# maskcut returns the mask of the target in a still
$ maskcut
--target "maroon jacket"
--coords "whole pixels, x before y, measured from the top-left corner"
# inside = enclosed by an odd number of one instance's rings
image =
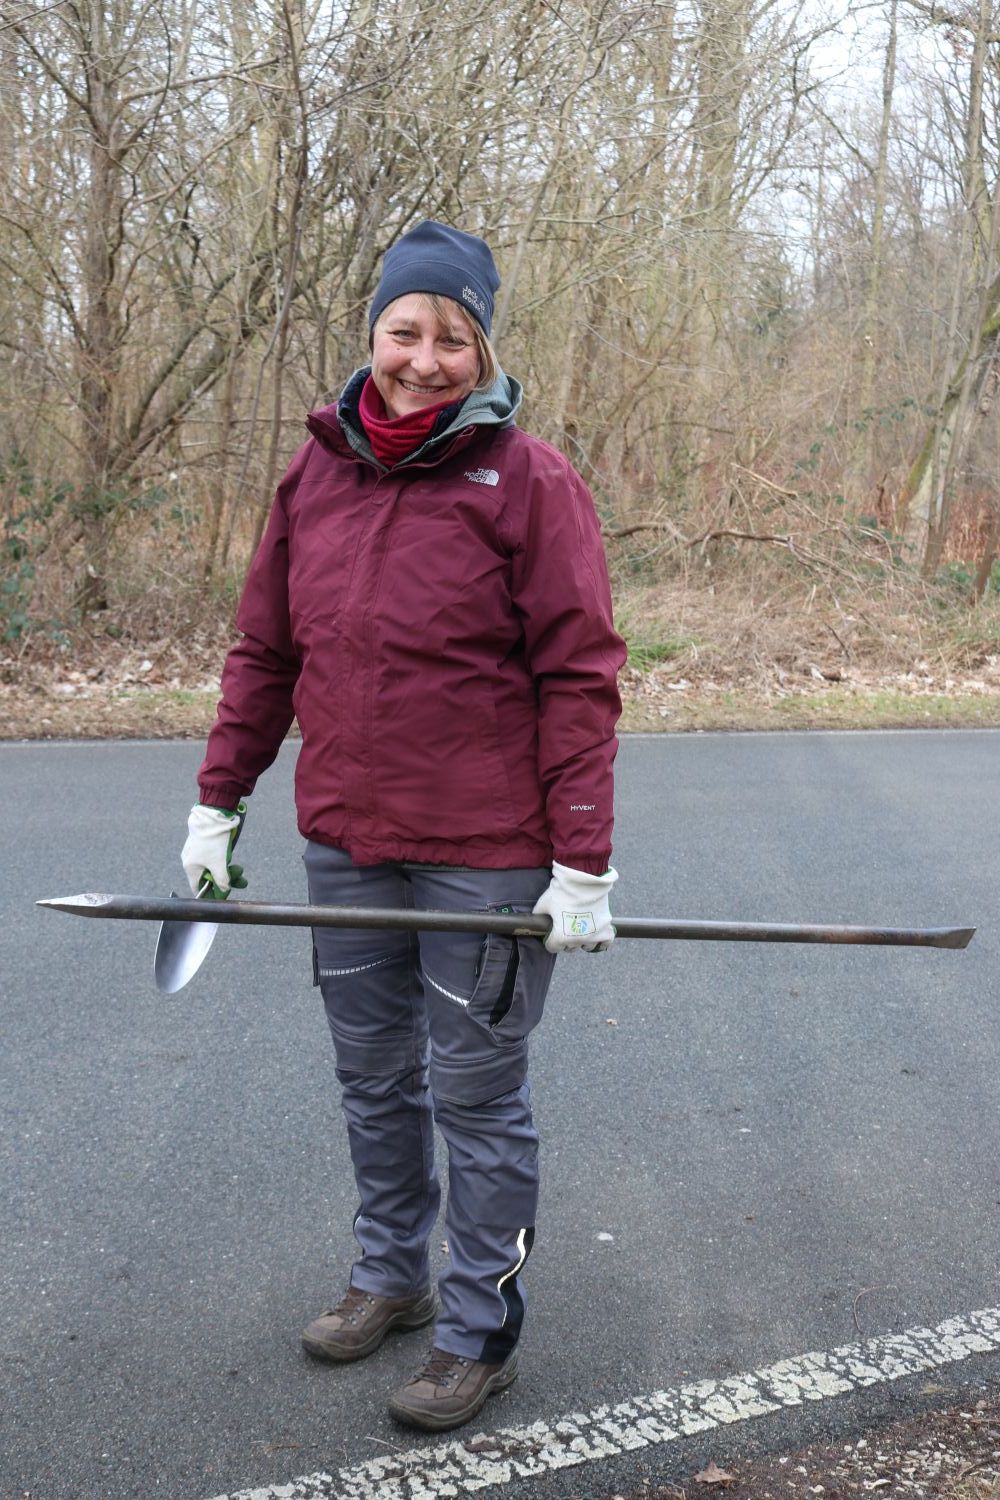
[[[218,714],[199,775],[201,802],[231,809],[272,761],[295,715],[303,738],[295,775],[298,824],[302,836],[346,850],[358,865],[398,860],[504,869],[560,862],[596,874],[607,869],[611,851],[614,729],[621,708],[615,678],[626,654],[614,627],[606,565],[593,502],[582,480],[559,452],[512,426],[521,388],[504,376],[487,396],[472,394],[452,422],[405,462],[386,472],[375,462],[355,414],[365,370],[350,381],[341,402],[307,418],[311,438],[295,457],[277,492],[269,523],[248,575],[237,618],[242,639],[227,655]]]

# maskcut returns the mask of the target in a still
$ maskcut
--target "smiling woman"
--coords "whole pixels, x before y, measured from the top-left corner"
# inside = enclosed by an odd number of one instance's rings
[[[479,381],[479,361],[470,322],[456,305],[453,315],[438,319],[421,294],[415,293],[396,300],[374,327],[371,376],[390,418],[397,418],[464,399]]]
[[[370,311],[371,365],[354,372],[337,403],[307,417],[310,438],[283,479],[239,608],[242,641],[229,654],[184,856],[191,880],[207,869],[221,890],[227,888],[231,811],[273,759],[294,713],[302,732],[295,793],[313,903],[544,914],[552,924],[546,938],[316,928],[312,967],[332,1033],[360,1205],[353,1226],[360,1251],[344,1298],[304,1329],[303,1347],[316,1358],[345,1362],[371,1355],[389,1331],[435,1323],[431,1355],[388,1404],[399,1421],[435,1431],[463,1424],[514,1380],[526,1301],[522,1273],[533,1243],[538,1187],[537,1140],[527,1086],[528,1037],[540,1020],[557,952],[607,949],[615,936],[610,914],[612,799],[621,640],[615,631],[600,529],[588,489],[562,454],[516,428],[521,386],[499,369],[488,338],[499,277],[489,247],[474,235],[428,220],[390,247]],[[449,1148],[448,1261],[434,1296],[428,1243],[441,1199],[433,1147],[435,1121]]]
[[[377,317],[372,332],[372,379],[391,419],[435,405],[463,399],[475,388],[490,389],[497,377],[497,362],[487,335],[455,302],[437,294],[411,293],[396,300]]]

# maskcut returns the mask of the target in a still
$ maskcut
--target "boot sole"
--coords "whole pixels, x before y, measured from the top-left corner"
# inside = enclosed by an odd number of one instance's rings
[[[462,1408],[446,1414],[420,1408],[411,1408],[395,1397],[389,1398],[388,1409],[391,1415],[405,1425],[431,1431],[443,1431],[463,1425],[477,1415],[491,1395],[499,1393],[508,1388],[517,1378],[518,1368],[516,1356],[512,1355],[496,1374],[489,1379],[485,1387],[475,1399]]]
[[[327,1362],[346,1363],[366,1358],[378,1348],[388,1334],[394,1330],[409,1331],[421,1328],[434,1321],[437,1315],[437,1302],[433,1294],[428,1294],[428,1300],[407,1311],[403,1310],[393,1315],[371,1336],[362,1344],[344,1346],[302,1335],[301,1341],[303,1349],[313,1358]]]

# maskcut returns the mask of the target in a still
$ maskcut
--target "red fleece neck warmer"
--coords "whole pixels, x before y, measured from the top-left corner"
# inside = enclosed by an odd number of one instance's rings
[[[397,418],[388,417],[383,399],[369,374],[362,389],[358,410],[360,418],[376,459],[387,467],[392,467],[419,448],[429,437],[439,414],[454,402],[442,402]]]

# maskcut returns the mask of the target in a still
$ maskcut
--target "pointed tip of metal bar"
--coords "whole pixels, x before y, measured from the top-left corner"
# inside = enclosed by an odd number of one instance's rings
[[[957,949],[963,949],[967,947],[971,941],[977,930],[974,926],[967,928],[957,928],[952,930],[949,934],[951,941],[946,945]]]
[[[81,893],[73,896],[36,900],[35,904],[39,906],[84,915],[94,913],[114,899],[112,895],[104,893]]]

